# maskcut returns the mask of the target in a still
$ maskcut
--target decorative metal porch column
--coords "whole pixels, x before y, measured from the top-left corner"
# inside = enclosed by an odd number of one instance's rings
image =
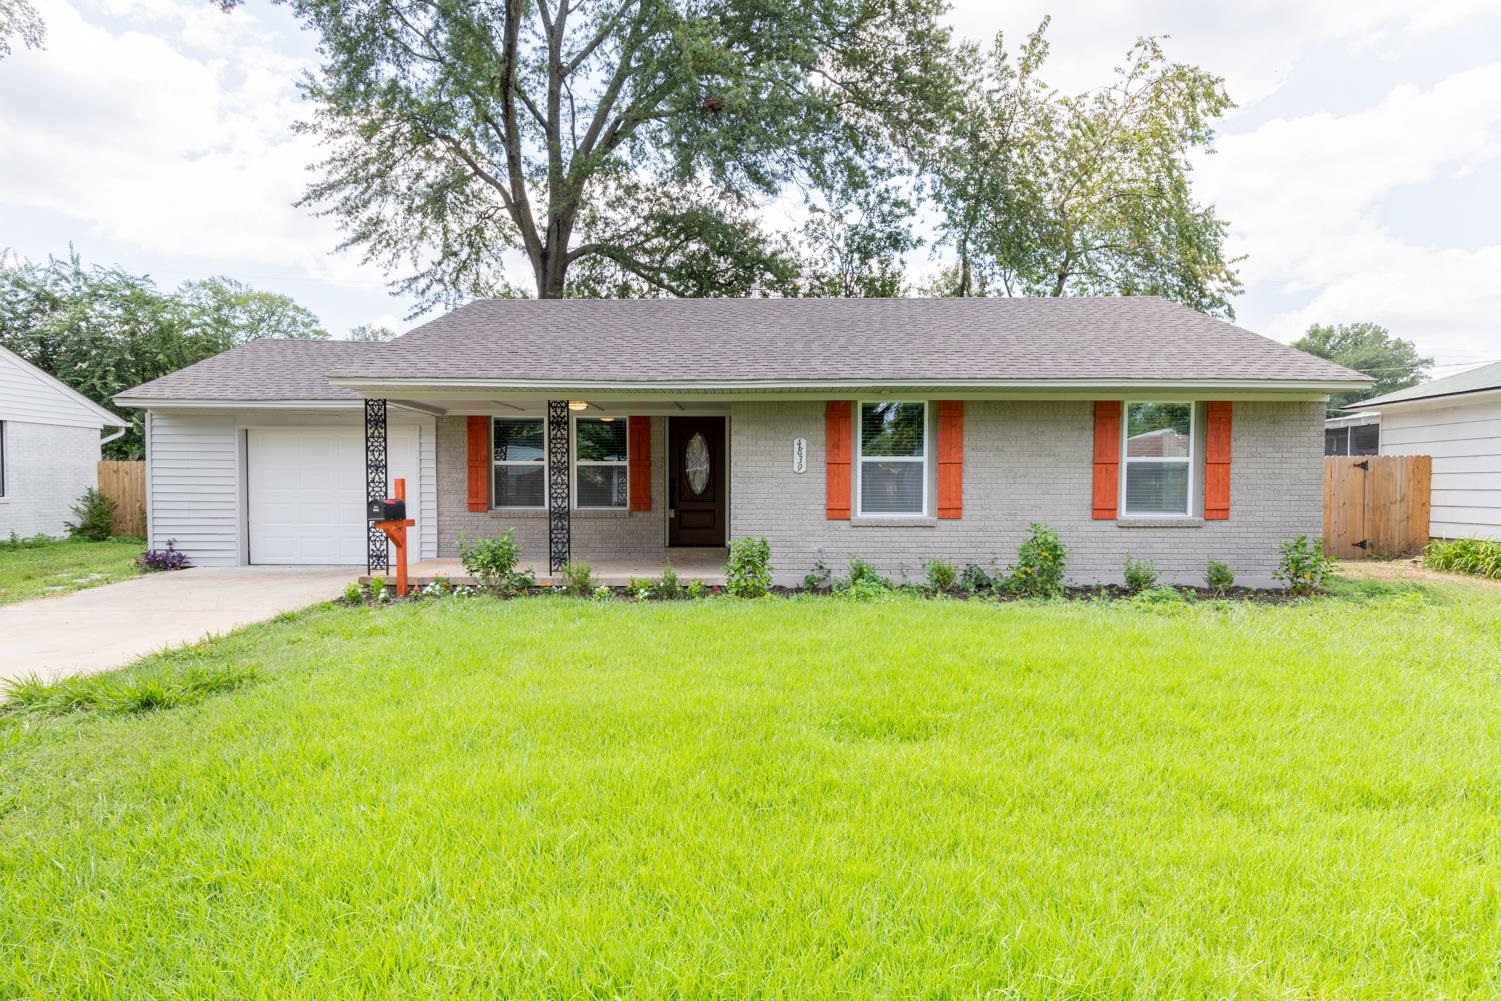
[[[559,573],[571,557],[570,494],[569,472],[570,460],[569,410],[567,400],[549,400],[548,405],[547,430],[549,525],[549,561],[550,573]]]
[[[366,501],[381,500],[388,497],[387,401],[383,399],[366,399],[364,403],[365,411],[366,491]],[[371,522],[367,524],[367,573],[389,570],[389,559],[386,535]]]

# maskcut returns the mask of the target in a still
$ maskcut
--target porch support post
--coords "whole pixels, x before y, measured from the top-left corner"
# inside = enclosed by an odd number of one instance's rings
[[[387,406],[386,399],[366,399],[364,403],[365,413],[366,493],[366,501],[386,499],[388,489]],[[367,522],[367,573],[389,570],[387,537],[373,522]]]
[[[549,522],[549,567],[552,574],[559,573],[571,558],[570,492],[569,472],[571,447],[568,400],[548,400],[547,433]]]

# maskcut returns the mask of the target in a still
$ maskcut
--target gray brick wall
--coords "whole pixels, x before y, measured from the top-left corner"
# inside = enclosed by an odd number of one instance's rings
[[[467,510],[467,417],[447,417],[437,419],[438,513],[438,556],[457,557],[460,536],[491,537],[511,529],[525,559],[542,562],[548,555],[546,511],[505,511],[471,512]],[[665,545],[666,488],[665,483],[666,417],[651,418],[652,511],[648,512],[600,511],[573,511],[572,516],[572,553],[582,560],[659,558]]]
[[[1320,535],[1322,516],[1322,402],[1236,402],[1233,415],[1231,518],[1227,521],[1165,527],[1130,526],[1091,519],[1093,403],[1089,401],[968,401],[965,418],[964,518],[923,524],[867,526],[825,519],[824,404],[818,401],[734,403],[731,422],[731,536],[764,535],[770,539],[778,583],[793,584],[820,558],[838,573],[852,554],[864,557],[888,574],[921,577],[923,564],[932,557],[984,565],[1010,563],[1030,521],[1045,521],[1059,532],[1070,549],[1069,578],[1078,583],[1119,582],[1125,555],[1152,559],[1164,573],[1164,582],[1201,584],[1207,559],[1225,560],[1244,585],[1269,586],[1281,540],[1301,534]],[[791,443],[796,436],[808,439],[807,472],[791,472]]]
[[[86,489],[96,486],[101,434],[99,428],[35,423],[10,420],[3,423],[5,454],[4,495],[0,497],[0,537],[7,537],[13,532],[21,536],[40,534],[59,536],[66,534],[65,522],[73,518],[70,508]]]

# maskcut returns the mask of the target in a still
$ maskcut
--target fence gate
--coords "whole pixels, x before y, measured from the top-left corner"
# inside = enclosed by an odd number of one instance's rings
[[[1422,547],[1429,539],[1430,498],[1432,459],[1428,455],[1409,456],[1329,456],[1324,459],[1324,539],[1329,554],[1337,559],[1405,553]]]

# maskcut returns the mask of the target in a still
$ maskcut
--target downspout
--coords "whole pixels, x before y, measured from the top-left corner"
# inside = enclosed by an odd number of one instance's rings
[[[106,444],[119,439],[129,430],[129,427],[121,427],[112,434],[101,439],[99,443],[101,447]]]

